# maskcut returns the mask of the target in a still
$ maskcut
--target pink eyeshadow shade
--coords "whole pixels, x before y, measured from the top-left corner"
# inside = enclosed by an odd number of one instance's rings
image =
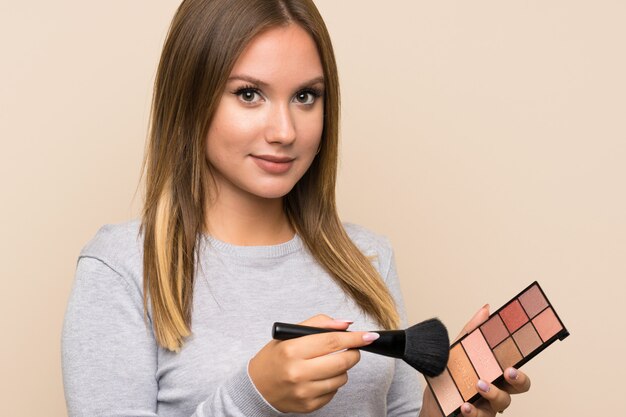
[[[518,300],[516,299],[510,303],[503,309],[499,313],[507,328],[512,333],[528,322],[528,316],[527,316]]]
[[[519,298],[520,301],[526,312],[530,318],[533,318],[543,310],[548,307],[548,303],[541,291],[537,285],[533,285],[533,286],[523,293]]]
[[[447,416],[464,403],[463,399],[459,393],[447,369],[440,375],[433,378],[427,378],[430,386],[432,389],[442,409],[445,416]]]
[[[533,322],[542,340],[545,342],[558,333],[563,328],[551,307],[545,310],[534,319],[533,318]]]
[[[513,337],[522,354],[525,356],[527,356],[540,346],[542,342],[534,327],[533,328],[532,323],[527,323],[527,324],[520,329],[520,330],[513,334]]]
[[[502,374],[502,371],[496,359],[479,329],[476,329],[462,340],[462,345],[464,346],[465,350],[480,378],[490,383],[492,382]]]
[[[509,336],[509,333],[505,327],[499,315],[495,315],[480,327],[490,347],[493,348],[504,339]]]

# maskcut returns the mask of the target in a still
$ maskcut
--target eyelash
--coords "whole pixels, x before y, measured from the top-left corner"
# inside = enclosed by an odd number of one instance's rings
[[[314,103],[318,98],[322,97],[323,93],[320,89],[318,89],[311,87],[307,87],[297,92],[295,96],[297,96],[303,93],[308,94],[310,94],[314,99]]]
[[[303,104],[304,105],[312,105],[318,98],[322,97],[323,93],[322,90],[315,88],[311,87],[307,87],[298,91],[294,96],[295,97],[303,93],[312,95],[314,99],[313,103]],[[252,85],[245,85],[232,92],[235,96],[241,97],[242,94],[251,92],[256,94],[261,95],[260,90],[256,87]],[[244,99],[244,102],[248,103],[250,102],[246,102]]]
[[[246,85],[239,88],[232,92],[235,96],[241,96],[243,93],[250,92],[261,95],[260,94],[260,90],[257,88],[251,85]]]

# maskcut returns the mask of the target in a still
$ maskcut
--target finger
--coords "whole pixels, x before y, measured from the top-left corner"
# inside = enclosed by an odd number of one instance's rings
[[[489,304],[486,304],[478,310],[470,320],[463,328],[463,329],[457,337],[457,340],[463,336],[469,333],[475,329],[481,324],[487,320],[489,316]]]
[[[294,392],[294,399],[297,403],[298,413],[310,413],[322,407],[332,400],[338,390],[348,382],[348,377],[346,373],[332,378],[321,381],[308,381],[306,384],[302,384],[299,389]]]
[[[327,379],[316,381],[312,381],[308,384],[308,388],[313,396],[317,397],[335,393],[343,386],[348,382],[348,373],[343,373]]]
[[[302,325],[323,328],[339,330],[346,330],[354,321],[342,319],[334,319],[324,314],[320,314],[310,318],[298,324]]]
[[[531,385],[531,381],[529,377],[524,373],[514,368],[509,368],[505,370],[504,375],[506,383],[502,388],[511,394],[517,394],[526,392],[530,389]]]
[[[476,407],[469,403],[464,403],[461,407],[461,412],[463,416],[470,417],[478,417],[479,415],[479,411]]]
[[[461,414],[466,417],[492,417],[496,415],[496,411],[493,410],[490,405],[485,399],[480,399],[473,404],[468,403],[464,403],[461,407]]]
[[[504,410],[510,406],[511,400],[510,394],[506,391],[500,389],[494,385],[490,384],[483,380],[479,380],[477,384],[478,391],[481,396],[488,402],[490,407],[493,411],[500,412]]]
[[[303,359],[309,359],[318,357],[343,350],[356,348],[368,345],[379,337],[378,333],[362,332],[339,332],[334,332],[315,334],[301,337],[283,342],[285,344],[285,348],[292,352],[294,357],[299,357]]]
[[[335,377],[345,373],[359,362],[361,356],[359,350],[351,349],[342,352],[330,355],[326,355],[308,360],[303,365],[303,371],[308,373],[311,377],[312,380],[323,380]]]
[[[307,402],[304,409],[300,411],[305,413],[309,413],[319,409],[324,406],[331,401],[334,397],[337,391],[336,390],[323,395],[319,396],[308,401]]]

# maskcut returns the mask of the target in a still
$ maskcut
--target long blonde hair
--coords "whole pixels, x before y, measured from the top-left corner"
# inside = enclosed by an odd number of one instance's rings
[[[339,86],[335,58],[329,35],[320,14],[311,0],[185,0],[179,7],[170,27],[159,65],[155,83],[149,137],[144,164],[146,179],[146,196],[141,228],[144,234],[144,309],[147,315],[150,309],[155,336],[160,346],[177,352],[191,332],[192,301],[198,238],[204,229],[206,197],[213,191],[210,170],[205,157],[205,145],[207,132],[230,73],[237,59],[252,38],[268,28],[290,24],[298,24],[309,33],[317,45],[324,72],[324,125],[319,153],[306,173],[284,199],[284,208],[290,222],[312,255],[361,309],[387,329],[398,327],[399,318],[393,299],[370,260],[360,252],[347,235],[338,217],[335,199],[335,189],[338,155],[339,105]]]

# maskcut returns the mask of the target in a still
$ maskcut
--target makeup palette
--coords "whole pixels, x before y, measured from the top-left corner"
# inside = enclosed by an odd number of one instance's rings
[[[460,407],[465,402],[473,402],[481,397],[478,393],[476,386],[479,378],[490,383],[502,381],[505,368],[512,367],[518,368],[534,357],[555,341],[565,339],[569,334],[539,284],[534,282],[493,314],[480,326],[451,345],[447,367],[440,376],[425,378],[444,416],[448,417],[460,414]]]

